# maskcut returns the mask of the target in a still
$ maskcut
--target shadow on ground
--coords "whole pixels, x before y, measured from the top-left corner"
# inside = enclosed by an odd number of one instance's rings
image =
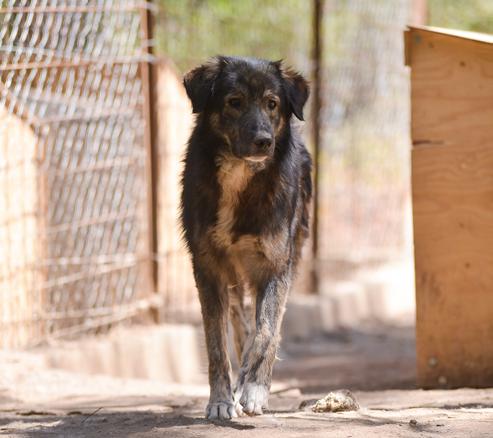
[[[238,433],[243,436],[279,438],[285,436],[298,437],[328,436],[361,438],[390,436],[395,437],[468,436],[476,438],[487,437],[493,425],[493,413],[492,404],[468,412],[458,405],[456,409],[447,405],[448,413],[436,408],[403,408],[394,412],[384,409],[363,409],[357,412],[316,414],[308,408],[303,410],[286,408],[270,410],[260,417],[244,417],[227,422],[211,422],[204,419],[200,407],[204,400],[198,398],[192,403],[179,407],[172,408],[164,402],[159,410],[156,404],[138,407],[135,400],[122,400],[123,407],[98,408],[91,412],[74,411],[63,414],[48,412],[18,412],[0,417],[0,435],[23,438],[62,437],[78,438],[83,437],[185,437],[231,437]],[[395,391],[395,401],[409,400],[412,391]],[[299,399],[284,400],[274,395],[276,405],[294,405]]]
[[[74,413],[63,415],[57,415],[47,412],[42,415],[34,414],[27,416],[18,415],[5,417],[0,420],[0,434],[15,434],[19,437],[98,437],[119,437],[156,431],[164,432],[172,427],[176,431],[182,428],[188,428],[196,426],[222,428],[234,430],[247,430],[252,429],[256,426],[234,422],[219,422],[211,423],[198,413],[194,415],[174,410],[170,412],[134,411],[130,409],[122,412],[109,412],[101,408],[97,413],[92,414]]]
[[[380,327],[376,326],[364,331],[346,330],[318,336],[308,340],[291,341],[283,344],[280,354],[281,359],[275,366],[274,379],[283,382],[289,386],[289,381],[304,394],[325,392],[338,388],[347,388],[353,390],[409,389],[415,387],[416,375],[415,336],[414,327]]]
[[[238,431],[255,431],[261,436],[282,426],[286,427],[294,433],[296,430],[313,433],[318,430],[332,429],[336,430],[342,427],[398,425],[403,422],[400,420],[384,419],[365,414],[354,418],[348,418],[314,414],[297,410],[268,411],[263,417],[245,417],[227,422],[209,421],[203,418],[202,413],[193,407],[182,409],[174,409],[169,412],[159,412],[135,410],[130,409],[113,413],[103,408],[94,413],[70,412],[64,415],[58,415],[48,412],[40,412],[20,413],[0,419],[0,434],[16,437],[34,438],[43,437],[97,437],[154,436],[158,437],[203,436],[199,433],[207,433],[207,436],[229,436]],[[422,424],[419,429],[423,431],[432,426]]]
[[[239,435],[251,438],[311,437],[318,436],[363,438],[384,437],[455,437],[490,438],[493,427],[493,390],[422,391],[414,389],[415,375],[414,328],[388,327],[353,331],[345,331],[284,343],[275,370],[275,382],[270,399],[270,410],[260,417],[243,417],[230,422],[209,422],[203,418],[207,390],[177,393],[161,382],[145,380],[132,381],[33,368],[32,362],[23,363],[20,357],[7,368],[13,377],[2,381],[17,381],[0,394],[0,435],[15,438],[47,437],[88,438],[93,437],[172,438],[224,438]],[[312,413],[310,405],[329,391],[346,387],[353,391],[362,409],[356,412],[328,413]]]

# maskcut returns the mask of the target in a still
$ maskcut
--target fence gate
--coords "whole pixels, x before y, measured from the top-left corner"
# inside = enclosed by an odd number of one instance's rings
[[[144,86],[148,59],[146,31],[147,3],[132,1],[92,0],[12,0],[0,3],[0,347],[33,345],[49,338],[99,330],[135,315],[152,304],[153,292],[150,264],[152,233],[149,220],[150,156],[146,145],[147,91]]]

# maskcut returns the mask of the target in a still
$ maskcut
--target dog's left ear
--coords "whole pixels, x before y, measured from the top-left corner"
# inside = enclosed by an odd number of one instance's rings
[[[278,70],[284,82],[288,101],[291,106],[292,111],[298,119],[303,121],[303,108],[309,96],[309,85],[303,76],[297,72],[289,68],[283,68],[281,60],[273,63]]]
[[[221,59],[220,57],[216,57],[204,64],[190,71],[184,76],[183,83],[188,96],[192,102],[193,113],[199,113],[204,111],[207,102],[213,91],[214,83],[216,78],[220,71]]]

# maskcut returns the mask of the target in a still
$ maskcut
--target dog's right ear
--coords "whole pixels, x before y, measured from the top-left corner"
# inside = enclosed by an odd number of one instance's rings
[[[219,73],[221,64],[222,62],[220,57],[216,57],[204,64],[190,71],[184,76],[183,83],[188,96],[192,102],[193,113],[199,113],[203,111],[209,98],[213,94],[214,83]]]

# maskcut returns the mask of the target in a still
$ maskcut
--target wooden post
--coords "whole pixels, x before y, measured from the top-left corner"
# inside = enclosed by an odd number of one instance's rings
[[[158,195],[157,191],[158,185],[158,160],[156,123],[155,96],[155,71],[149,60],[145,60],[141,63],[142,83],[142,87],[144,98],[144,104],[143,113],[145,121],[145,130],[144,137],[146,152],[146,170],[148,190],[147,196],[148,244],[147,243],[149,262],[149,286],[153,293],[158,293],[158,264],[157,260],[158,246],[158,222],[157,218],[158,204]],[[153,56],[153,26],[154,18],[152,12],[149,7],[141,9],[142,35],[145,46],[143,51],[149,56]],[[159,317],[157,309],[152,308],[151,311],[153,319],[158,322]]]
[[[313,68],[312,91],[312,127],[313,149],[313,160],[314,164],[313,169],[313,194],[312,246],[312,261],[311,284],[310,293],[318,293],[319,279],[318,271],[319,241],[318,229],[319,227],[319,180],[320,158],[321,125],[320,120],[320,114],[322,106],[321,72],[322,66],[322,34],[323,20],[324,0],[314,0],[313,5],[313,39],[312,56]]]

